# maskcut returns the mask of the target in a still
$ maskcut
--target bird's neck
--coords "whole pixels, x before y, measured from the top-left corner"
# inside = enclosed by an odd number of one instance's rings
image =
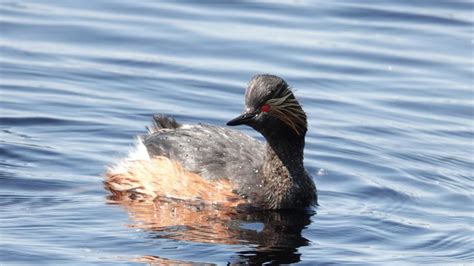
[[[300,174],[300,170],[304,170],[303,161],[303,157],[304,148],[305,144],[304,135],[288,135],[286,136],[274,136],[267,138],[266,153],[266,157],[265,164],[276,167],[282,165],[288,170],[291,176],[295,175]]]
[[[304,168],[303,163],[304,136],[296,138],[267,138],[266,153],[263,168],[263,188],[267,207],[275,209],[293,208],[299,206],[307,206],[313,201],[310,199],[314,193],[313,184],[309,178]],[[306,197],[305,193],[310,195]]]

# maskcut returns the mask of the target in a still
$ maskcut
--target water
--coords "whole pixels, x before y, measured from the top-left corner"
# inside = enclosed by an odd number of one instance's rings
[[[0,1],[0,54],[0,129],[1,139],[0,162],[0,260],[2,265],[122,264],[163,263],[250,263],[353,264],[473,264],[473,129],[473,4],[468,1],[321,1],[267,2],[161,1],[53,1]],[[240,217],[186,209],[175,217],[167,210],[108,204],[102,182],[105,168],[125,156],[154,113],[169,113],[185,124],[201,122],[222,125],[243,109],[243,89],[251,76],[258,73],[270,73],[282,76],[293,86],[309,117],[305,164],[318,185],[320,206],[308,213],[271,213]],[[260,138],[254,131],[241,127],[244,132]]]

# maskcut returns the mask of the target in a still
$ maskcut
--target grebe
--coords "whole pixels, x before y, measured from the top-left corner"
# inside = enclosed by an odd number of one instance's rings
[[[243,133],[226,128],[202,124],[192,125],[181,125],[172,118],[161,115],[155,115],[148,134],[138,138],[137,150],[126,159],[108,170],[106,174],[105,187],[113,194],[112,199],[116,201],[138,201],[179,200],[189,202],[198,202],[233,207],[242,207],[260,209],[299,209],[318,204],[315,184],[303,165],[303,153],[307,128],[306,115],[286,82],[282,78],[272,75],[264,74],[254,76],[250,81],[245,93],[245,110],[241,115],[228,122],[227,126],[247,125],[261,133],[266,140],[265,144]]]

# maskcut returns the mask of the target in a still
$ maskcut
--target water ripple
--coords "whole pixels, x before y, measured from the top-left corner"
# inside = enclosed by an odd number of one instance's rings
[[[1,255],[6,264],[46,264],[183,263],[232,263],[375,264],[468,264],[472,261],[473,146],[472,39],[472,3],[468,1],[405,1],[373,0],[334,2],[314,1],[272,2],[121,2],[105,0],[87,2],[51,0],[41,2],[28,0],[0,2],[0,155]],[[147,207],[123,208],[106,204],[106,193],[102,188],[102,175],[106,167],[125,155],[132,146],[134,136],[144,133],[153,113],[170,113],[183,123],[207,123],[222,125],[244,109],[244,85],[255,73],[272,73],[284,77],[294,88],[308,115],[309,125],[305,153],[305,164],[318,185],[320,206],[311,214],[268,213],[243,217],[207,210],[185,209],[165,204],[160,211]],[[256,132],[242,126],[243,131],[263,140]]]

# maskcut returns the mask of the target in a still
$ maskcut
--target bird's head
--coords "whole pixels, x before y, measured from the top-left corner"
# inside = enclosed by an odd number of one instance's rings
[[[244,124],[250,126],[261,133],[266,137],[274,135],[291,135],[304,136],[307,130],[307,121],[305,113],[286,82],[282,78],[272,75],[265,74],[254,76],[250,81],[246,90],[245,97],[245,110],[241,115],[228,122],[227,125],[234,126]]]

